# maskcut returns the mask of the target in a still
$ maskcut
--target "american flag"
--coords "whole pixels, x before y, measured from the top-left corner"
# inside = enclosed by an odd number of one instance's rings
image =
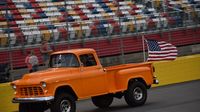
[[[168,43],[164,41],[149,40],[145,40],[147,41],[148,53],[148,59],[146,60],[151,61],[167,60],[172,60],[176,59],[178,53],[177,48],[170,43]]]

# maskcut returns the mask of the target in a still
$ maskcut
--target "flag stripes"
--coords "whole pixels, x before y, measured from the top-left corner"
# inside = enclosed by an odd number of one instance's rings
[[[177,52],[178,52],[176,47],[174,46],[170,43],[168,43],[164,41],[149,40],[145,40],[147,41],[148,51],[148,59],[146,60],[151,61],[166,60],[172,60],[176,59],[177,55],[178,55]]]

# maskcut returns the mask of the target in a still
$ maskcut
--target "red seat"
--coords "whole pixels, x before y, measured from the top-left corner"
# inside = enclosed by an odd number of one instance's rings
[[[34,10],[38,10],[36,9],[40,7],[38,3],[31,3],[31,5],[33,8],[37,8]]]
[[[82,15],[79,17],[83,20],[89,20],[89,19],[86,15]]]
[[[40,13],[45,12],[40,8],[35,8],[35,12],[38,13]]]
[[[100,24],[100,20],[94,20],[93,22],[95,26],[99,25]]]
[[[104,3],[109,3],[109,0],[103,0]]]
[[[7,8],[4,4],[3,6],[1,5],[0,5],[0,9],[3,10],[5,10]]]
[[[17,33],[21,32],[20,28],[18,27],[12,27],[11,29],[15,32]]]
[[[77,27],[81,25],[77,23],[72,23],[72,27]]]
[[[161,16],[164,17],[168,17],[169,16],[168,13],[163,13],[165,12],[161,13]]]
[[[8,8],[11,9],[17,9],[15,5],[8,5]]]
[[[0,15],[0,21],[6,21],[6,18],[5,17]]]
[[[120,11],[117,11],[116,14],[117,15],[121,17],[125,15]]]
[[[171,17],[167,17],[168,23],[171,25],[177,24],[176,23],[175,19]]]
[[[17,21],[9,21],[8,23],[10,27],[17,27],[18,26],[16,22]]]
[[[13,4],[13,1],[11,0],[6,0],[7,2],[7,4]]]
[[[111,23],[111,24],[113,27],[114,32],[119,33],[120,31],[120,27],[118,23],[116,21],[115,23]]]
[[[36,0],[27,0],[32,3],[36,3]]]
[[[139,9],[136,5],[132,5],[132,9],[134,10],[138,10]]]
[[[82,15],[86,14],[81,10],[77,10],[76,13],[81,16]]]
[[[78,5],[74,5],[71,7],[75,10],[80,10],[80,9]]]
[[[115,19],[108,19],[107,21],[111,24],[117,22],[113,20]]]
[[[66,20],[63,16],[59,16],[58,19],[60,22],[65,22]]]
[[[91,3],[87,3],[89,4],[86,4],[87,8],[91,10],[92,9],[94,9],[93,5]]]
[[[34,18],[32,19],[37,19],[41,18],[38,14],[34,13],[30,15]]]
[[[58,28],[58,30],[60,33],[61,37],[65,39],[66,40],[68,36],[68,33],[66,29],[64,28]]]
[[[96,26],[94,25],[90,26],[90,27],[92,35],[93,36],[97,36],[98,35],[98,31]]]
[[[24,43],[25,40],[24,35],[22,32],[15,32],[15,35],[17,39],[20,43]]]
[[[16,20],[23,20],[23,17],[20,15],[13,15],[13,18]]]
[[[148,28],[150,28],[151,29],[156,27],[156,23],[151,19],[149,19],[147,20]]]
[[[38,26],[39,30],[48,30],[48,27],[42,24]]]
[[[67,16],[68,13],[66,12],[60,12],[64,17]]]
[[[15,10],[10,10],[13,15],[19,15],[20,13],[17,9]]]
[[[128,12],[132,15],[137,15],[137,13],[133,10],[131,10]]]

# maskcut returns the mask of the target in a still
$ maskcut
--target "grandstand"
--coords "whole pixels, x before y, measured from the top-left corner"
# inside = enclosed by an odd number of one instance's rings
[[[0,64],[10,63],[12,69],[25,67],[24,59],[27,51],[33,48],[41,63],[41,55],[39,51],[39,46],[43,40],[47,40],[56,51],[66,49],[88,47],[96,49],[98,55],[102,57],[138,52],[142,52],[142,42],[141,35],[143,35],[147,38],[152,38],[152,39],[169,41],[177,46],[183,46],[193,44],[200,44],[200,0],[1,0],[0,3]]]

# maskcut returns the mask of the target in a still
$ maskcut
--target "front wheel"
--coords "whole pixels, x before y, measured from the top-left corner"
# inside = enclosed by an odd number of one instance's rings
[[[56,95],[56,97],[54,101],[52,103],[50,108],[51,110],[51,112],[75,112],[76,108],[76,105],[74,97],[71,95],[66,93],[63,93]]]
[[[111,104],[113,101],[113,96],[109,94],[107,94],[105,95],[92,97],[92,101],[94,105],[100,108],[108,108]]]
[[[138,106],[142,105],[146,102],[147,96],[147,90],[145,86],[142,82],[136,81],[132,83],[131,83],[128,88],[125,92],[124,99],[125,97],[125,100],[129,106]]]

